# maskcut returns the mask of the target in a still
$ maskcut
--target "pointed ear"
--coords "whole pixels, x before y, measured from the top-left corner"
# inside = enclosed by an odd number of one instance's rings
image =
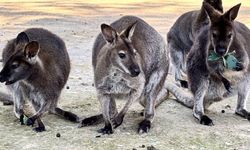
[[[26,33],[24,32],[20,32],[22,33],[19,33],[16,39],[16,44],[23,43],[28,43],[29,41],[29,39]]]
[[[136,27],[137,21],[135,22],[128,27],[126,28],[128,29],[123,30],[120,35],[125,37],[129,39],[131,41],[133,35]]]
[[[207,2],[203,2],[203,6],[202,6],[205,10],[207,14],[210,19],[211,20],[217,16],[218,16],[218,12],[208,3]]]
[[[25,50],[24,50],[26,58],[31,58],[35,57],[38,53],[40,48],[39,43],[36,41],[32,41],[30,42],[25,46]]]
[[[114,40],[116,40],[118,35],[117,34],[116,30],[114,29],[110,26],[106,24],[102,24],[101,27],[102,34],[104,38],[108,43],[112,43],[116,41]]]
[[[233,7],[224,14],[223,16],[230,21],[234,21],[232,20],[236,19],[237,16],[241,5],[241,3]]]
[[[204,2],[207,2],[209,4],[215,9],[221,12],[222,14],[223,12],[222,0],[204,0]]]

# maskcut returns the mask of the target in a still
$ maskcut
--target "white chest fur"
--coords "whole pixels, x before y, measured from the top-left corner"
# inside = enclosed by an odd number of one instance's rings
[[[141,73],[136,77],[132,77],[128,74],[124,73],[119,70],[115,69],[111,69],[109,73],[106,77],[104,77],[101,83],[96,86],[98,90],[102,93],[108,94],[123,95],[131,93],[133,91],[135,91],[141,93],[144,87],[145,83],[145,78],[143,73]]]

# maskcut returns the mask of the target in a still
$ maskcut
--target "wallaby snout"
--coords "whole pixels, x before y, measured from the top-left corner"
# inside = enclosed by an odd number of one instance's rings
[[[138,65],[133,65],[131,66],[130,66],[129,70],[131,74],[131,77],[137,77],[140,73],[141,71]]]
[[[227,50],[223,47],[219,46],[215,48],[217,49],[215,51],[218,55],[223,56],[227,53]]]

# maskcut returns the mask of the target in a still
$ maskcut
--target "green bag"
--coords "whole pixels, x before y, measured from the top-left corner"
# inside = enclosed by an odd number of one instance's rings
[[[235,51],[232,52],[227,54],[227,55],[224,56],[220,56],[212,50],[213,51],[209,54],[208,58],[208,61],[216,61],[220,59],[224,60],[223,61],[224,66],[228,69],[232,69],[231,70],[236,68],[237,64],[238,62],[239,64],[239,62],[235,56],[234,57]]]

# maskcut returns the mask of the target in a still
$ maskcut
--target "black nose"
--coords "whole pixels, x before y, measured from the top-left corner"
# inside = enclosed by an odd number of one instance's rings
[[[131,69],[130,73],[131,71],[131,76],[134,77],[138,76],[140,73],[141,72],[139,66],[135,66],[131,67],[130,71]]]
[[[222,56],[226,53],[226,49],[224,48],[218,48],[217,47],[216,52],[218,55]]]

